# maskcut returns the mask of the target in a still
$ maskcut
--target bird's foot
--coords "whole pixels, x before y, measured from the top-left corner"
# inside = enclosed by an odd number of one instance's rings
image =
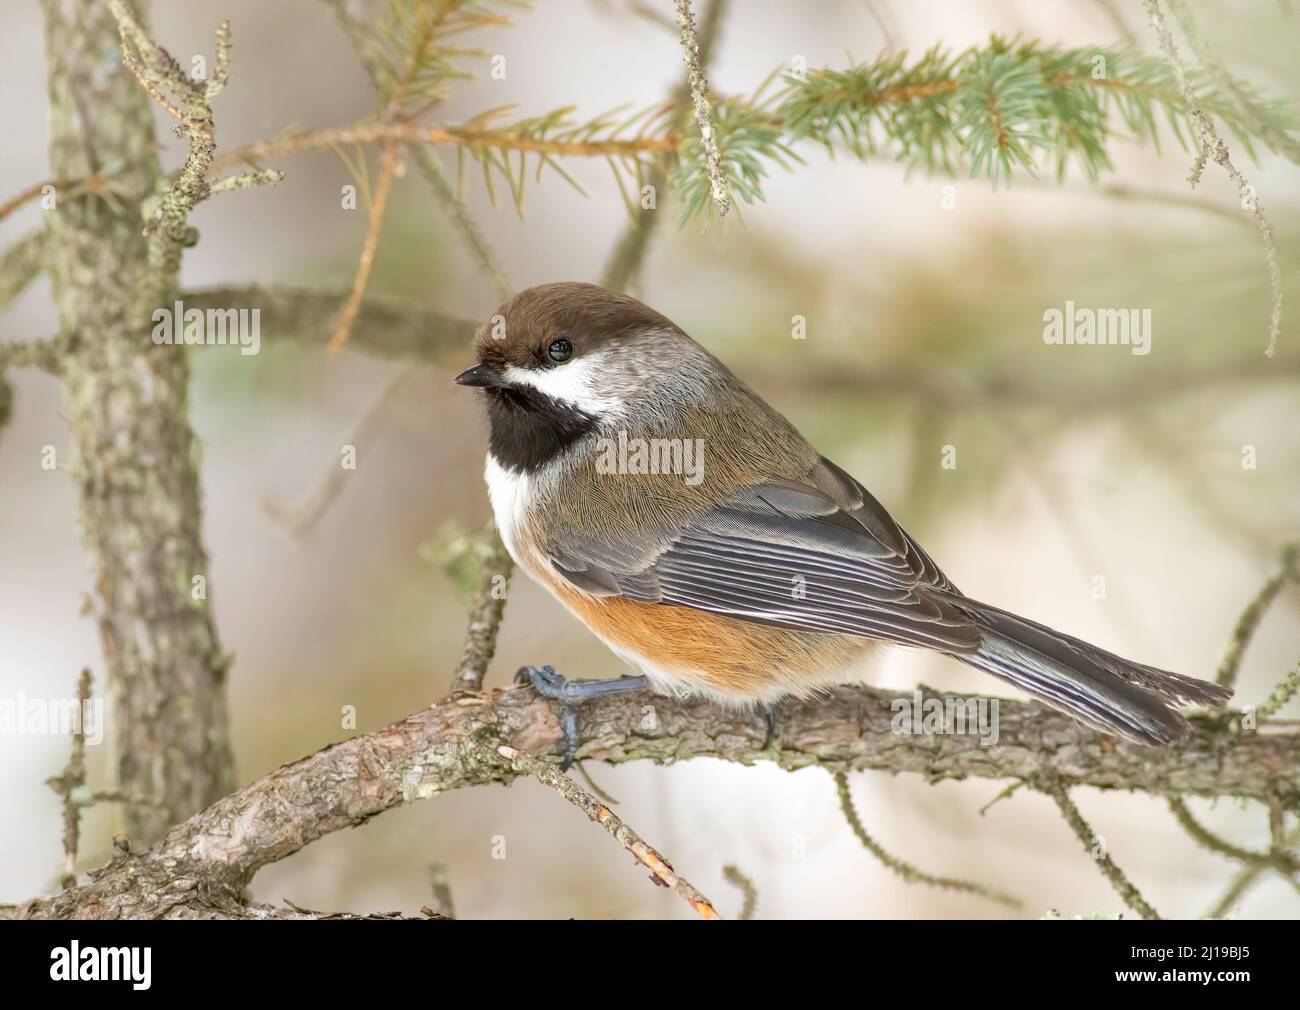
[[[564,749],[562,753],[561,771],[566,771],[572,765],[579,744],[576,707],[586,702],[610,695],[642,691],[649,688],[649,682],[645,676],[626,677],[600,681],[584,681],[570,682],[548,665],[543,667],[525,666],[518,671],[515,678],[518,683],[528,683],[542,696],[561,703],[561,728],[564,734]]]

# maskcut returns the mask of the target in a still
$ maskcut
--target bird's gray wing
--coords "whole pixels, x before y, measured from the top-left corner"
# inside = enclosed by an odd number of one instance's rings
[[[977,649],[981,637],[971,618],[953,603],[961,595],[877,501],[846,473],[824,459],[804,481],[771,481],[739,489],[730,500],[683,527],[634,542],[622,534],[617,541],[578,536],[569,531],[552,538],[547,551],[558,572],[580,589],[601,596],[619,596],[642,602],[679,606],[795,630],[841,633],[959,654]]]

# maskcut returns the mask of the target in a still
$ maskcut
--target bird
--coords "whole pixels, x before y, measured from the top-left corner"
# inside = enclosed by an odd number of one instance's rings
[[[1232,691],[1216,684],[1141,664],[962,593],[864,485],[816,450],[789,422],[708,350],[660,313],[627,294],[579,281],[529,287],[505,301],[473,337],[474,364],[454,380],[481,391],[489,420],[485,478],[497,529],[512,559],[640,675],[601,681],[569,681],[549,666],[523,668],[518,677],[564,705],[565,768],[578,750],[576,707],[593,698],[632,690],[703,699],[762,712],[770,741],[776,707],[784,697],[811,698],[833,685],[861,680],[864,663],[880,647],[899,646],[935,651],[999,679],[1092,728],[1142,745],[1167,746],[1190,732],[1182,706],[1224,706]]]

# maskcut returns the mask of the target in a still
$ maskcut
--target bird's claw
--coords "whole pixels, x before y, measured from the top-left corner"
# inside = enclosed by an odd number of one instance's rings
[[[530,684],[539,695],[562,704],[560,722],[564,737],[564,748],[562,752],[561,771],[567,771],[574,761],[579,744],[575,706],[606,695],[644,690],[649,686],[645,677],[629,677],[612,680],[570,682],[548,665],[541,667],[524,666],[516,674],[516,683]]]

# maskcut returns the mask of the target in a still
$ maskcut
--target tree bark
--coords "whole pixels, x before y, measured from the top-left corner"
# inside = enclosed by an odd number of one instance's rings
[[[916,701],[912,693],[847,687],[834,689],[825,698],[782,704],[774,747],[762,750],[766,726],[759,717],[646,693],[602,699],[580,708],[581,758],[617,764],[638,759],[669,763],[701,756],[747,764],[768,759],[789,770],[817,765],[833,773],[868,769],[921,774],[929,781],[975,778],[1023,780],[1034,786],[1049,763],[1054,783],[1165,793],[1245,797],[1294,804],[1300,799],[1300,734],[1291,723],[1270,727],[1271,732],[1244,732],[1195,716],[1196,729],[1182,745],[1160,750],[1104,737],[1035,702],[999,701],[999,737],[990,747],[973,735],[895,732],[895,703]],[[261,867],[291,855],[328,833],[358,825],[390,808],[462,787],[510,782],[520,773],[495,752],[499,746],[554,759],[562,739],[558,710],[526,687],[447,699],[382,730],[329,746],[231,794],[177,827],[144,855],[121,855],[80,886],[0,912],[0,916],[35,918],[207,917],[266,918],[266,907],[247,908],[240,894]],[[926,698],[966,699],[925,692]]]
[[[50,158],[54,177],[76,179],[112,169],[120,197],[67,199],[46,215],[48,266],[60,320],[60,366],[75,457],[67,468],[79,483],[81,529],[95,583],[91,607],[98,624],[112,705],[111,729],[114,789],[145,801],[124,811],[128,834],[146,844],[234,787],[224,695],[226,664],[207,600],[207,559],[201,540],[201,506],[195,437],[188,421],[188,361],[183,346],[153,346],[149,325],[132,301],[152,285],[177,290],[175,264],[150,262],[139,204],[166,183],[159,166],[150,100],[122,63],[116,20],[98,0],[44,0],[50,107]]]

